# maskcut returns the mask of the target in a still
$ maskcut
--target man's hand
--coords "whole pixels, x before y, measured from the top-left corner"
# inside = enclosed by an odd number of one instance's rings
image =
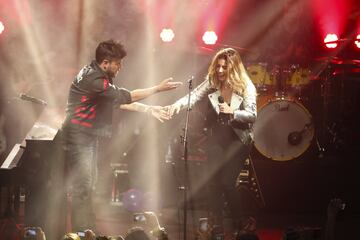
[[[135,103],[120,105],[120,109],[124,110],[140,112],[148,113],[150,116],[150,114],[161,122],[162,122],[165,120],[169,120],[168,112],[167,107],[157,106],[148,105],[137,102],[133,102]]]
[[[146,111],[161,122],[164,122],[164,120],[169,120],[170,118],[168,114],[167,108],[166,107],[156,106],[149,106],[149,109]]]
[[[136,89],[131,91],[130,93],[132,102],[135,102],[148,97],[158,92],[160,92],[174,89],[183,84],[180,82],[171,82],[172,78],[168,78],[164,80],[157,85],[148,88],[140,89]]]
[[[159,83],[156,87],[156,89],[158,92],[171,90],[176,88],[182,85],[182,82],[172,82],[173,78],[168,78]]]

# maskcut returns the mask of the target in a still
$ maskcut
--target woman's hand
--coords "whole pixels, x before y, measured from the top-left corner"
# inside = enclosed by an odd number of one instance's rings
[[[221,113],[229,114],[233,114],[234,112],[227,103],[219,103],[219,108]]]
[[[178,104],[171,104],[173,105],[169,105],[165,107],[167,110],[168,118],[169,116],[170,120],[175,113],[178,114],[180,112],[181,108],[182,107]]]

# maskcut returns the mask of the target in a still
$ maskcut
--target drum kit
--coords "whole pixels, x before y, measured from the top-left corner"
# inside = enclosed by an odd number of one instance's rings
[[[277,161],[286,161],[295,159],[304,154],[314,141],[320,151],[325,149],[319,146],[319,139],[324,132],[329,130],[329,121],[333,125],[336,120],[330,118],[334,113],[334,108],[337,111],[348,111],[348,106],[341,106],[341,103],[346,101],[352,94],[356,99],[359,92],[360,61],[356,60],[347,60],[331,57],[317,59],[313,69],[305,68],[295,64],[286,66],[270,66],[266,63],[259,63],[248,65],[247,70],[249,75],[257,89],[258,94],[257,101],[258,115],[253,127],[254,131],[254,145],[258,152],[267,158]],[[345,86],[350,84],[349,74],[356,74],[356,87],[352,86]]]
[[[360,60],[342,59],[337,57],[327,56],[314,59],[307,59],[306,62],[310,62],[309,67],[297,64],[276,65],[265,62],[254,62],[247,65],[247,72],[257,89],[257,102],[258,116],[253,126],[254,134],[254,146],[259,153],[267,158],[277,161],[287,161],[296,159],[305,153],[313,143],[319,151],[319,157],[325,150],[325,145],[334,144],[335,133],[332,129],[337,119],[333,119],[335,109],[338,113],[347,111],[346,101],[348,102],[349,96],[356,99],[359,94]],[[356,88],[352,87],[347,77],[352,74],[356,74]],[[252,51],[234,46],[222,45],[222,47],[232,47],[247,54]],[[214,49],[204,49],[208,52],[213,53]],[[352,103],[353,110],[356,103]],[[333,138],[331,141],[325,138]]]
[[[302,91],[310,82],[312,75],[310,70],[306,68],[302,68],[298,65],[292,65],[284,67],[274,66],[269,70],[267,63],[259,63],[248,66],[247,70],[249,75],[257,89],[258,93],[257,101],[258,113],[257,119],[254,125],[254,144],[256,148],[261,154],[270,159],[278,161],[285,161],[293,159],[304,153],[310,145],[314,136],[314,128],[311,114],[302,103]]]

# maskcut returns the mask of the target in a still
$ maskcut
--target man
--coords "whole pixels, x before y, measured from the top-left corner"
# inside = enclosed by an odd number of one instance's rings
[[[100,43],[96,50],[96,60],[89,65],[82,68],[74,80],[70,88],[66,112],[66,118],[62,129],[63,134],[65,154],[67,166],[70,174],[69,179],[73,189],[72,194],[72,222],[74,231],[78,231],[95,228],[95,215],[93,211],[92,200],[92,193],[95,186],[97,175],[97,161],[98,137],[109,137],[111,133],[112,109],[118,107],[123,109],[144,112],[148,112],[161,121],[166,118],[166,112],[159,107],[150,106],[138,103],[131,103],[147,97],[155,93],[172,89],[177,87],[182,84],[178,82],[170,82],[171,78],[164,80],[158,85],[150,88],[140,89],[129,91],[123,88],[119,88],[113,84],[113,79],[121,69],[122,65],[122,60],[126,55],[123,45],[112,40],[108,40]]]

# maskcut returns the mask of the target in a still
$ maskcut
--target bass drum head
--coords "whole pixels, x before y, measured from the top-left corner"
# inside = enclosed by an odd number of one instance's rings
[[[266,157],[278,161],[286,161],[294,159],[304,153],[309,147],[314,136],[314,130],[310,113],[306,109],[303,105],[292,100],[277,99],[275,100],[271,100],[267,103],[259,108],[257,118],[254,124],[254,145],[259,152]],[[294,133],[299,137],[295,143],[289,140],[289,135]]]

